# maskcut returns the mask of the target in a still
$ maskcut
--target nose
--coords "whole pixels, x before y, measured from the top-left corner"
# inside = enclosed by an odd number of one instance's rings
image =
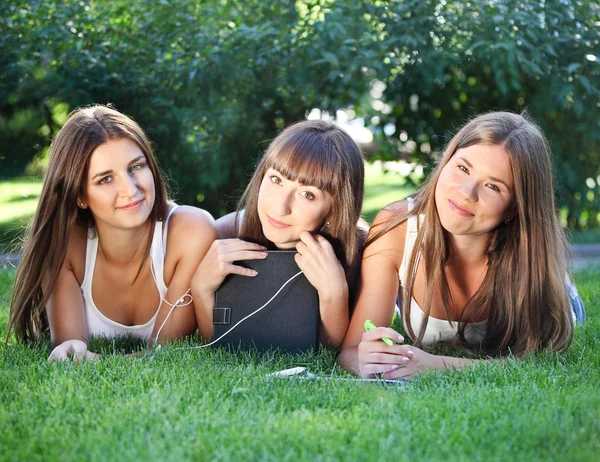
[[[291,198],[291,193],[286,191],[281,191],[276,197],[273,204],[273,211],[280,217],[289,215],[291,212],[291,204],[290,206]]]
[[[477,183],[474,181],[465,181],[460,186],[459,190],[464,199],[471,202],[475,202],[478,200]]]
[[[119,188],[118,193],[123,197],[132,197],[136,196],[138,189],[135,177],[131,175],[124,175],[119,182]]]

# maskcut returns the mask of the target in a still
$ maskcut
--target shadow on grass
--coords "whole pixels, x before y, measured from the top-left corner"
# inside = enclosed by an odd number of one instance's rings
[[[29,194],[24,196],[22,195],[14,196],[4,201],[2,201],[6,204],[17,203],[31,200],[35,199],[39,199],[40,195],[41,194],[35,193],[33,194]]]

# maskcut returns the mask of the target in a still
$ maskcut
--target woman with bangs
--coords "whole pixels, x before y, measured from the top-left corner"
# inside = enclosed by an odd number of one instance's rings
[[[300,122],[287,127],[271,143],[261,160],[240,201],[237,211],[216,220],[220,238],[213,243],[192,279],[192,293],[197,306],[201,306],[198,318],[199,332],[205,340],[210,340],[213,333],[212,311],[214,304],[214,293],[229,273],[252,277],[257,273],[232,263],[236,261],[267,258],[266,250],[297,250],[296,263],[318,292],[321,323],[319,337],[321,344],[336,348],[340,346],[349,324],[349,301],[359,273],[360,253],[366,234],[366,224],[360,219],[364,185],[364,161],[359,148],[347,133],[333,123],[318,120]]]
[[[581,301],[568,279],[566,261],[567,247],[555,205],[550,152],[542,131],[526,116],[505,112],[494,112],[477,117],[464,126],[449,143],[438,166],[414,196],[387,206],[376,217],[367,240],[361,270],[361,288],[348,332],[337,361],[340,365],[365,378],[410,379],[415,374],[432,369],[463,368],[477,360],[432,354],[422,349],[443,342],[464,350],[479,349],[491,356],[522,355],[536,351],[563,352],[572,342],[574,321],[583,322],[585,315]],[[390,328],[400,288],[402,326],[414,345],[404,345],[402,335]],[[364,332],[365,320],[371,320],[378,328]]]

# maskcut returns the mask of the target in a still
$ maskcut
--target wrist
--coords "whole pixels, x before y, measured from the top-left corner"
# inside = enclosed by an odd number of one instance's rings
[[[345,280],[340,284],[333,284],[321,290],[317,289],[320,302],[325,303],[330,303],[341,300],[348,302],[348,286]]]

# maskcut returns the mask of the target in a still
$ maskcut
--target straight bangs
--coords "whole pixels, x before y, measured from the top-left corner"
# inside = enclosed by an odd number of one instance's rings
[[[265,171],[271,168],[277,171],[289,180],[298,182],[306,186],[315,187],[334,196],[341,191],[339,157],[331,140],[324,138],[320,132],[299,132],[279,143],[273,142],[269,149],[265,165]]]

